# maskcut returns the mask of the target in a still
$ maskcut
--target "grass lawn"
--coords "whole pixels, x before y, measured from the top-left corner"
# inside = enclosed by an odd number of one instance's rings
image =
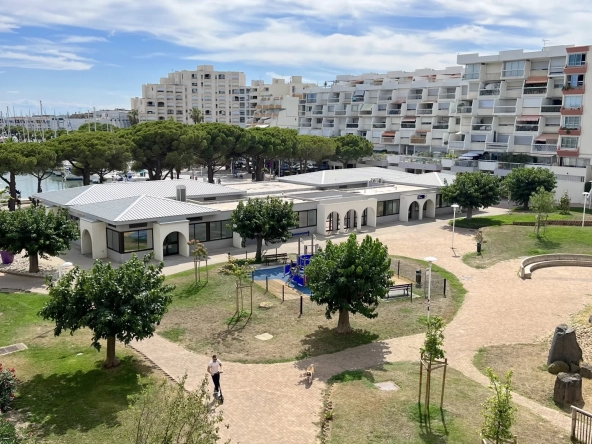
[[[335,378],[346,381],[334,383],[331,397],[334,410],[329,443],[340,444],[361,442],[377,444],[381,443],[398,444],[444,444],[472,444],[478,442],[481,423],[480,406],[493,392],[469,379],[454,369],[448,369],[447,374],[443,413],[439,408],[442,374],[439,370],[433,375],[430,415],[429,420],[421,415],[417,402],[419,378],[419,364],[405,362],[387,365],[367,371],[347,372]],[[569,443],[569,434],[558,429],[526,409],[518,407],[518,421],[512,429],[520,444],[559,443]],[[391,380],[401,388],[397,391],[381,391],[372,384]]]
[[[536,222],[536,214],[530,211],[513,211],[513,212],[506,214],[491,216],[478,216],[470,219],[462,218],[457,218],[454,225],[458,228],[478,229],[485,227],[492,227],[506,225],[512,225],[513,222]],[[575,209],[570,214],[565,215],[558,213],[550,213],[547,220],[581,220],[582,216],[582,210]],[[587,211],[586,219],[591,219],[592,217],[591,213]],[[452,221],[450,221],[448,225],[452,225]]]
[[[48,298],[44,295],[32,294],[0,293],[0,346],[21,342],[29,346],[27,350],[0,357],[0,362],[6,367],[14,367],[21,382],[14,406],[17,415],[27,422],[35,423],[41,441],[52,443],[101,443],[118,441],[118,422],[128,406],[127,396],[136,393],[141,389],[136,374],[148,375],[152,371],[129,350],[118,345],[117,353],[122,362],[118,368],[106,371],[101,368],[105,350],[100,353],[90,347],[91,337],[89,331],[82,331],[72,336],[67,333],[56,339],[53,334],[52,325],[35,316]]]
[[[483,228],[483,233],[485,242],[482,247],[482,254],[469,253],[462,257],[466,264],[475,268],[486,268],[504,260],[533,255],[564,252],[588,254],[592,251],[592,227],[548,226],[541,230],[541,237],[537,239],[534,233],[534,227],[525,226],[502,225],[504,226]]]
[[[235,278],[217,272],[220,265],[210,267],[208,284],[195,285],[193,270],[167,277],[167,283],[176,284],[173,303],[158,330],[160,335],[197,352],[207,354],[216,353],[231,361],[258,363],[287,361],[334,352],[383,339],[409,335],[423,331],[422,321],[426,313],[426,303],[424,298],[417,298],[411,303],[407,298],[380,303],[377,310],[378,318],[368,319],[361,316],[350,316],[351,324],[356,331],[347,335],[340,335],[335,332],[337,318],[326,320],[324,307],[316,305],[304,297],[303,316],[299,317],[299,300],[287,300],[282,304],[281,298],[265,291],[257,285],[253,286],[253,315],[238,322],[230,322],[236,308]],[[446,274],[449,281],[448,298],[433,295],[431,312],[442,316],[447,322],[451,320],[462,303],[464,288],[454,276]],[[268,332],[274,338],[267,341],[258,340],[254,336]],[[258,309],[260,302],[269,302],[273,305],[271,309]],[[250,303],[248,289],[245,289],[245,309]],[[443,270],[434,267],[436,274]]]

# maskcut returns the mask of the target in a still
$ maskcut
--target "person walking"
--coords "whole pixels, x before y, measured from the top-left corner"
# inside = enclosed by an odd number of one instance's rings
[[[213,355],[207,369],[208,373],[211,375],[214,386],[214,393],[219,392],[220,388],[220,374],[222,366],[222,363],[218,360],[216,355]]]

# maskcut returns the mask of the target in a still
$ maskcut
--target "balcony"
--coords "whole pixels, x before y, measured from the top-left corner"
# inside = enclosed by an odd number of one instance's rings
[[[577,65],[567,65],[564,69],[564,73],[568,75],[575,74],[583,74],[587,72],[587,66],[586,62],[580,62],[583,64]]]
[[[449,124],[447,123],[437,123],[432,126],[432,129],[447,129],[449,128]]]
[[[328,99],[328,103],[339,103],[339,97],[329,97]]]
[[[432,115],[433,109],[434,108],[421,108],[416,110],[416,114],[419,115]]]
[[[462,107],[457,107],[457,108],[456,112],[462,114],[471,114],[473,110],[473,107],[471,106],[460,106]]]
[[[345,116],[346,114],[346,110],[335,110],[334,114],[336,115],[334,116]]]
[[[451,172],[473,172],[478,171],[479,167],[479,162],[475,160],[455,160],[453,165],[451,168]]]
[[[497,152],[507,152],[509,147],[509,143],[508,142],[502,143],[504,142],[486,142],[485,145],[486,151]]]
[[[581,115],[583,114],[583,110],[582,106],[577,108],[561,108],[561,115],[564,116],[574,116]]]
[[[410,139],[410,144],[426,144],[426,137],[424,136],[411,136]]]
[[[448,145],[449,149],[461,149],[461,150],[465,148],[465,141],[449,141]]]
[[[466,73],[462,76],[463,80],[478,80],[480,75],[480,73],[478,72],[475,72],[471,73]]]
[[[498,161],[480,160],[478,162],[479,170],[482,171],[494,171],[499,168],[498,167]]]
[[[494,106],[494,113],[497,114],[515,114],[516,112],[516,106],[503,105],[501,106]]]
[[[585,93],[584,81],[580,81],[582,82],[567,83],[562,89],[562,93],[565,95],[580,95]]]
[[[516,133],[517,132],[530,132],[534,131],[538,132],[539,128],[539,124],[517,124],[515,128]]]
[[[440,171],[442,168],[442,164],[440,159],[410,156],[400,157],[399,163],[399,167],[409,169],[419,170],[434,171]]]
[[[542,105],[541,108],[541,113],[557,113],[561,111],[561,105]]]
[[[479,91],[479,95],[482,96],[496,96],[500,95],[500,89],[480,89]]]
[[[380,143],[389,144],[395,144],[395,137],[393,136],[382,136],[380,139]]]
[[[571,148],[573,147],[563,147],[559,146],[557,150],[557,155],[561,157],[575,157],[579,156],[579,147]]]
[[[543,94],[543,95],[547,93],[547,87],[545,86],[530,86],[528,87],[524,87],[524,91],[523,91],[525,95],[538,94]]]
[[[409,100],[421,100],[422,98],[422,94],[409,94],[408,97]]]
[[[357,129],[359,125],[358,123],[347,123],[346,126],[346,128],[351,129]]]
[[[501,73],[499,72],[495,73],[485,73],[482,77],[484,78],[482,79],[488,81],[495,80],[500,80],[501,78]]]
[[[572,136],[580,136],[581,134],[581,128],[579,127],[575,128],[571,128],[563,127],[558,130],[559,135],[563,135],[563,136],[567,135]]]
[[[438,96],[440,100],[453,99],[457,98],[455,93],[441,93],[443,94],[439,94],[439,96]]]
[[[548,155],[552,154],[556,154],[558,148],[556,144],[536,144],[536,143],[532,145],[531,152],[533,154],[544,154]]]
[[[513,70],[503,70],[501,74],[502,77],[524,77],[524,69],[517,69]]]
[[[400,127],[402,128],[400,129],[415,129],[415,122],[402,122]]]
[[[373,125],[372,123],[372,128],[381,129],[382,129],[386,128],[386,123],[374,123]]]
[[[400,115],[401,113],[401,109],[391,109],[387,110],[388,115]]]
[[[475,124],[471,126],[472,131],[476,131],[487,132],[492,131],[492,125],[490,124]]]

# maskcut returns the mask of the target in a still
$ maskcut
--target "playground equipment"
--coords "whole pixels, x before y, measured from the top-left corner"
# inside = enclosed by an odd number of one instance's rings
[[[287,264],[284,268],[284,276],[289,276],[289,280],[294,284],[302,287],[306,287],[307,285],[305,269],[309,264],[313,255],[311,254],[298,255],[296,263]]]

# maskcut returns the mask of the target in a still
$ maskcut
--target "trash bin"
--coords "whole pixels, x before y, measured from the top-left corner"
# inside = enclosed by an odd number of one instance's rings
[[[255,181],[256,179],[256,173],[253,172],[252,175],[252,181]]]
[[[420,288],[422,279],[422,274],[421,270],[416,270],[416,276],[415,274],[416,279],[416,283]]]

